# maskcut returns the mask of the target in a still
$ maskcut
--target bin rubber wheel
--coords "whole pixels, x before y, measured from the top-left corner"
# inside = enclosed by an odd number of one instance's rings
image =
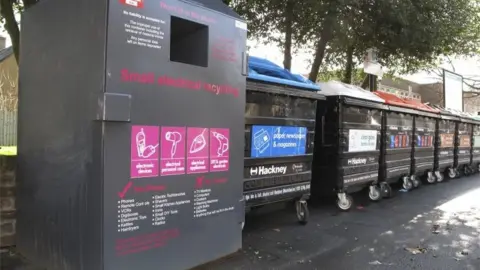
[[[433,172],[429,171],[428,173],[427,171],[427,179],[426,177],[427,183],[432,184],[436,183],[437,181],[437,180]]]
[[[392,190],[391,186],[387,183],[381,183],[380,186],[381,191],[383,199],[384,198],[391,198],[392,196]]]
[[[382,193],[380,189],[377,185],[371,185],[369,188],[369,190],[368,195],[371,201],[379,201],[382,197]]]
[[[453,168],[449,168],[448,171],[448,177],[451,179],[455,178],[457,175],[457,174]]]
[[[346,194],[343,195],[345,196],[344,200],[342,200],[339,198],[337,198],[337,206],[340,210],[345,211],[349,211],[351,208],[353,204],[353,199],[350,195]]]
[[[444,174],[442,172],[438,171],[435,172],[436,176],[436,180],[439,184],[440,183],[444,181]]]
[[[415,189],[419,187],[421,183],[419,179],[414,174],[413,176],[412,174],[411,179],[413,185],[413,189],[414,187]]]
[[[409,191],[413,188],[413,183],[406,175],[403,179],[402,187],[406,190]]]
[[[309,213],[308,206],[306,201],[299,201],[297,202],[296,203],[296,210],[297,218],[300,224],[305,225],[308,223],[309,217]]]

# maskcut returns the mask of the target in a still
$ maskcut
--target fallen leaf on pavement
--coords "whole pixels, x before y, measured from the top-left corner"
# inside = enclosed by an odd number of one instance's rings
[[[368,264],[373,265],[384,265],[391,266],[395,264],[393,263],[383,263],[377,260],[375,261],[373,261]]]
[[[405,248],[405,250],[410,252],[410,253],[415,255],[420,254],[422,254],[426,252],[426,250],[427,249],[418,247],[416,248]]]

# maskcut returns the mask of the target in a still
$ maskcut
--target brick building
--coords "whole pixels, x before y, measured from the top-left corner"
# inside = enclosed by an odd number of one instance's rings
[[[424,103],[428,102],[429,104],[443,105],[443,83],[439,82],[426,84],[420,84],[410,81],[398,78],[394,80],[387,78],[383,78],[378,84],[378,90],[391,93],[401,97],[409,97],[420,101]],[[480,96],[475,93],[464,92],[464,111],[472,113],[480,113]]]

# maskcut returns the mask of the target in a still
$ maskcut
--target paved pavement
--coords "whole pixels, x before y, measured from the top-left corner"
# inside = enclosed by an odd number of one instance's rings
[[[248,217],[244,235],[244,250],[222,261],[202,267],[209,270],[226,269],[232,270],[251,269],[341,270],[368,269],[420,269],[424,270],[480,269],[480,176],[470,176],[431,186],[423,186],[419,189],[406,193],[398,192],[394,198],[371,204],[368,200],[359,201],[367,195],[358,193],[356,207],[348,213],[341,213],[333,206],[319,205],[310,205],[311,220],[306,226],[296,225],[294,212],[279,212]]]
[[[424,186],[419,189],[406,193],[398,192],[394,198],[375,203],[367,202],[365,194],[357,194],[356,199],[356,207],[347,213],[341,213],[332,205],[310,205],[310,221],[306,226],[298,225],[293,209],[262,209],[252,215],[248,216],[244,234],[243,250],[229,257],[211,264],[201,267],[195,270],[237,270],[258,269],[299,270],[330,269],[334,270],[377,269],[420,269],[425,270],[480,269],[480,175],[453,180],[432,186]],[[11,256],[3,255],[9,257],[10,266],[0,268],[4,270],[31,270],[19,261],[12,263]]]

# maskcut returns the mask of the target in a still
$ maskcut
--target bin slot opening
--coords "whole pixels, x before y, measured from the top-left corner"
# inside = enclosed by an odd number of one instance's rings
[[[170,60],[174,62],[178,62],[203,67],[208,67],[208,57],[209,31],[208,26],[184,19],[178,17],[172,16],[171,19],[170,55]]]

